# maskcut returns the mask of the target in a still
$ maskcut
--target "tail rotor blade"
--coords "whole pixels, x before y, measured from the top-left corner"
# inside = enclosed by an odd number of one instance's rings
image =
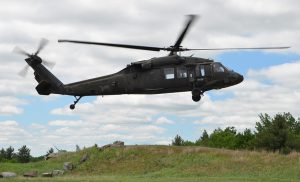
[[[42,38],[39,43],[37,50],[34,54],[30,54],[25,51],[17,46],[13,49],[13,52],[24,55],[28,57],[28,58],[24,60],[29,64],[33,63],[37,60],[38,62],[36,63],[40,63],[40,59],[47,67],[52,68],[54,67],[55,63],[53,62],[47,61],[43,61],[38,55],[40,52],[49,42],[47,39],[43,38]],[[28,65],[27,65],[17,74],[21,76],[21,77],[25,77],[27,73],[30,66]]]
[[[17,45],[13,50],[12,52],[19,54],[25,55],[29,57],[31,55],[19,47]]]
[[[40,41],[38,48],[35,54],[36,55],[38,55],[41,50],[49,43],[49,40],[48,40],[44,38],[43,37]]]
[[[26,65],[18,74],[19,76],[24,77],[27,75],[29,67],[29,65]]]
[[[55,62],[43,60],[43,64],[51,69],[55,66],[56,63]]]

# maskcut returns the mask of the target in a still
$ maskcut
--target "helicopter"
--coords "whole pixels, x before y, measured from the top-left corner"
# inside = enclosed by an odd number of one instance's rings
[[[183,56],[179,53],[186,51],[221,50],[258,49],[285,49],[290,47],[270,47],[230,48],[191,49],[182,47],[181,44],[192,24],[196,21],[197,15],[188,15],[185,25],[174,45],[167,47],[155,47],[134,45],[84,41],[59,39],[58,42],[76,43],[124,48],[151,51],[166,51],[170,52],[167,56],[154,58],[130,63],[123,69],[113,74],[85,80],[73,83],[64,84],[44,66],[51,67],[55,64],[44,60],[38,56],[40,52],[48,43],[47,39],[42,39],[39,44],[37,51],[32,55],[17,47],[13,51],[28,56],[25,60],[27,64],[23,70],[21,70],[20,75],[24,75],[30,66],[34,71],[34,75],[37,82],[36,91],[41,95],[57,94],[75,96],[75,101],[69,106],[72,111],[83,96],[87,96],[133,94],[162,94],[178,92],[191,92],[193,101],[198,102],[206,91],[225,88],[241,83],[244,79],[242,75],[226,67],[219,62],[210,59],[188,56],[190,57]]]

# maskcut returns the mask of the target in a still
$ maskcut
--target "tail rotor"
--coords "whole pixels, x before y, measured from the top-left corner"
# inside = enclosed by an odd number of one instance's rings
[[[27,75],[29,67],[35,64],[43,63],[43,64],[51,69],[55,66],[55,63],[50,61],[42,60],[38,55],[46,46],[49,42],[47,39],[43,38],[42,38],[39,43],[37,50],[35,53],[31,54],[25,51],[19,47],[17,45],[13,50],[13,52],[19,54],[27,56],[27,57],[25,60],[28,64],[17,74],[21,76],[21,77],[25,77]]]

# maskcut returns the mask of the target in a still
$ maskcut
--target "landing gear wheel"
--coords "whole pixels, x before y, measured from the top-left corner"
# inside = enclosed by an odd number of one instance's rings
[[[75,109],[75,106],[83,96],[74,96],[76,100],[73,102],[75,103],[70,105],[70,109],[73,110]]]
[[[202,93],[200,89],[196,88],[195,87],[192,91],[192,95],[195,96],[200,96]]]
[[[74,110],[75,109],[75,105],[73,104],[71,104],[70,107],[71,110]]]
[[[194,102],[199,102],[201,100],[201,96],[199,95],[194,95],[193,94],[192,99]]]
[[[201,96],[203,93],[203,91],[199,88],[193,88],[192,93],[192,100],[195,102],[199,102],[201,100]]]

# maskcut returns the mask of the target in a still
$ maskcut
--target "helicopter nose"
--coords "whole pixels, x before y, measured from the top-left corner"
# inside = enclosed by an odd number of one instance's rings
[[[243,75],[237,73],[238,75],[238,80],[237,78],[238,83],[241,83],[244,79]]]
[[[231,83],[236,84],[237,84],[241,83],[244,79],[244,78],[241,74],[234,72],[232,72],[230,78]]]
[[[237,73],[236,72],[234,77],[235,77],[234,83],[237,84],[241,83],[244,79],[244,78],[241,74]]]

